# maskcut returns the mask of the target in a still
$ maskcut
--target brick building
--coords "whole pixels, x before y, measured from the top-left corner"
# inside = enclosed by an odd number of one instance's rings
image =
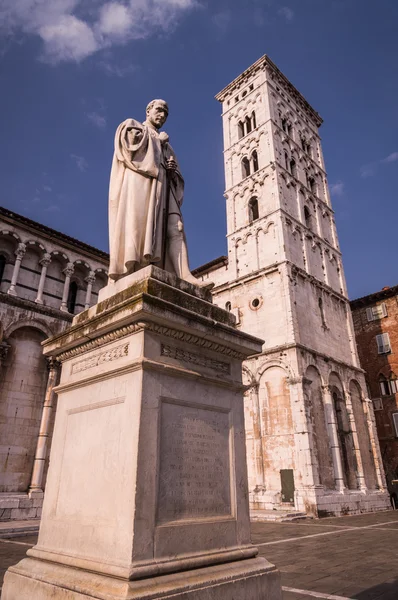
[[[378,292],[355,300],[351,302],[355,334],[361,365],[365,369],[369,395],[373,402],[376,424],[384,468],[390,493],[394,496],[398,507],[398,486],[391,483],[393,479],[398,479],[398,326],[398,286],[384,288]]]

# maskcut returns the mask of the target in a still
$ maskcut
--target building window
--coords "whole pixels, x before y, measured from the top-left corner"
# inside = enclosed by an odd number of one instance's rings
[[[256,119],[255,112],[253,111],[251,116],[252,120],[252,126],[254,130],[257,126],[256,123]]]
[[[385,303],[381,303],[381,304],[366,308],[367,319],[369,322],[371,321],[380,319],[388,316],[387,311],[386,305]]]
[[[379,380],[380,390],[382,396],[388,395],[392,395],[398,392],[398,383],[395,374],[391,373],[389,380],[384,375],[380,375]]]
[[[249,200],[248,208],[249,206],[249,222],[251,223],[259,218],[259,214],[258,199],[254,197]]]
[[[248,115],[245,120],[246,128],[246,134],[250,133],[252,130],[252,126],[251,119]]]
[[[4,271],[6,263],[6,258],[4,255],[0,255],[0,283],[1,283],[3,279]]]
[[[244,126],[243,122],[239,121],[238,124],[238,138],[240,139],[244,137]]]
[[[253,172],[257,172],[259,168],[258,161],[258,155],[256,150],[254,150],[251,156]]]
[[[290,161],[290,171],[292,175],[292,176],[297,178],[297,168],[295,160],[292,158]]]
[[[304,206],[304,214],[305,224],[310,230],[312,227],[312,219],[310,211],[307,206]]]
[[[241,164],[242,166],[242,177],[245,178],[249,176],[250,174],[250,163],[248,158],[246,157],[245,156],[242,160]]]
[[[375,398],[371,401],[373,402],[373,407],[374,411],[379,411],[383,410],[383,403],[382,398]]]
[[[225,303],[225,310],[228,310],[226,311],[231,312],[231,307],[232,309],[231,301],[230,303],[229,301]]]
[[[323,301],[321,297],[319,297],[318,300],[318,304],[320,312],[322,323],[322,327],[325,329],[327,329],[327,327],[325,319],[323,304]]]
[[[285,169],[288,170],[289,170],[289,159],[288,154],[285,150],[284,155],[285,165]]]
[[[281,126],[284,132],[287,133],[288,131],[287,123],[287,119],[283,118],[281,120]]]
[[[78,289],[77,283],[74,281],[70,283],[70,284],[67,303],[67,308],[69,313],[74,314]]]
[[[304,138],[302,136],[300,140],[301,142],[301,146],[304,152],[306,151],[306,142]]]
[[[287,125],[287,133],[291,138],[292,136],[292,126],[289,122]]]
[[[395,432],[395,436],[398,437],[398,413],[393,413],[392,416]]]
[[[391,352],[391,346],[390,342],[389,335],[388,333],[384,333],[376,335],[376,339],[378,348],[378,353],[381,354],[386,354]]]
[[[307,184],[307,186],[314,195],[316,195],[317,191],[315,178],[306,174]]]

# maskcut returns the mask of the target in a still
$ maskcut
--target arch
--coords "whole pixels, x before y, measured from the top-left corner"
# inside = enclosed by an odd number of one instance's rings
[[[253,197],[249,200],[248,204],[249,216],[249,223],[251,223],[256,220],[259,219],[259,206],[257,197]]]
[[[327,489],[335,490],[335,480],[332,453],[328,434],[324,402],[322,384],[322,379],[319,371],[315,366],[311,365],[306,369],[303,387],[307,413],[309,416],[314,450],[318,472],[319,483]]]
[[[359,449],[362,463],[363,471],[366,487],[373,490],[377,488],[377,478],[373,452],[369,430],[367,416],[367,409],[365,405],[361,388],[357,380],[352,379],[349,384],[349,390],[353,414],[356,427]]]
[[[29,328],[36,329],[46,336],[46,338],[52,337],[55,333],[53,329],[45,322],[38,319],[27,319],[12,323],[4,330],[4,338],[6,339],[12,335],[16,331],[21,328]]]
[[[46,360],[43,355],[41,345],[46,336],[39,330],[28,323],[24,326],[20,326],[14,329],[9,336],[7,341],[10,347],[8,352],[6,361],[2,369],[2,378],[5,385],[1,386],[0,393],[0,409],[3,417],[0,421],[0,437],[4,444],[0,449],[0,492],[26,492],[29,486],[39,430],[47,378]]]
[[[247,157],[243,157],[241,162],[242,170],[242,178],[245,178],[249,176],[250,174],[250,163],[248,158]]]
[[[231,311],[232,307],[230,300],[229,302],[228,300],[225,304],[225,311],[226,309],[229,313]]]
[[[31,239],[29,239],[29,240],[25,242],[28,250],[29,246],[30,248],[34,247],[35,248],[42,253],[46,252],[46,250],[42,243],[37,240]]]
[[[329,379],[329,385],[332,398],[340,450],[342,461],[344,481],[345,486],[350,489],[357,489],[358,485],[357,478],[357,463],[355,454],[353,437],[342,384],[340,378],[336,372],[331,372]]]

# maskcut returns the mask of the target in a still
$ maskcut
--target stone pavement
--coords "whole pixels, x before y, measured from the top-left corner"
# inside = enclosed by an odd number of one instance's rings
[[[259,547],[260,553],[276,565],[281,571],[284,590],[283,600],[312,600],[316,599],[331,600],[398,600],[398,510],[374,514],[287,523],[252,523],[252,541]],[[21,559],[28,548],[35,544],[36,535],[19,536],[11,539],[2,539],[0,528],[0,578],[1,582],[7,568]]]

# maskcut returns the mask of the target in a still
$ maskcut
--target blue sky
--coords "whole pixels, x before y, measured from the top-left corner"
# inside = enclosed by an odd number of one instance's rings
[[[115,127],[128,116],[143,121],[147,102],[155,97],[165,98],[170,104],[170,116],[165,128],[176,151],[186,183],[184,214],[192,268],[226,253],[224,184],[220,106],[213,96],[265,52],[324,118],[321,135],[350,296],[355,298],[398,283],[397,269],[398,165],[398,2],[394,0],[215,0],[129,0],[117,2],[89,0],[2,0],[0,7],[0,73],[2,88],[0,103],[2,122],[0,141],[1,205],[13,210],[107,251],[107,193]]]

